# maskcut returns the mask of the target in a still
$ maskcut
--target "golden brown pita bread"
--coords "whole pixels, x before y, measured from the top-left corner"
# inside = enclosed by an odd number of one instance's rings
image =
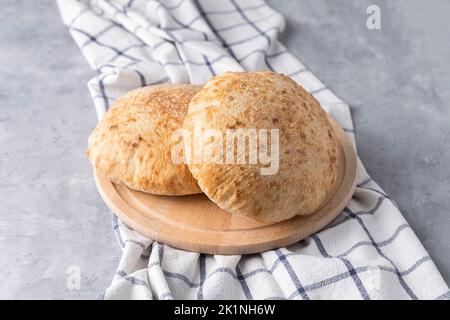
[[[234,130],[240,128],[253,129],[279,129],[279,167],[277,173],[270,175],[262,175],[260,168],[269,166],[259,163],[232,164],[208,163],[203,158],[200,164],[190,157],[189,168],[204,193],[220,207],[232,213],[249,216],[268,221],[281,221],[297,215],[309,215],[318,209],[332,190],[338,175],[339,150],[334,131],[328,120],[327,115],[313,96],[292,80],[282,75],[271,72],[235,72],[213,77],[190,102],[188,114],[184,122],[184,129],[193,137],[191,141],[185,139],[185,155],[192,155],[202,148],[208,156],[216,155],[218,137],[195,139],[195,130],[219,129],[223,132],[230,129]],[[234,144],[233,154],[237,156],[240,152]],[[250,149],[246,147],[245,154],[248,159]],[[231,150],[229,145],[224,145],[225,150]]]
[[[133,189],[160,195],[181,195],[192,194],[202,192],[185,164],[173,164],[171,157],[171,152],[176,142],[172,138],[172,133],[176,130],[181,129],[191,98],[199,91],[200,87],[189,85],[160,85],[141,88],[130,92],[120,98],[113,104],[99,123],[89,138],[87,154],[92,164],[100,175],[116,183],[123,184]]]

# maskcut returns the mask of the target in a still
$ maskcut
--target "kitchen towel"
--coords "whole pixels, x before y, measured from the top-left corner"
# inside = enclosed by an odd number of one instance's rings
[[[99,297],[106,299],[450,299],[449,289],[424,248],[390,197],[369,177],[358,159],[358,187],[349,205],[333,223],[313,236],[288,247],[257,254],[228,256],[199,254],[173,248],[140,235],[125,225],[113,215],[113,226],[123,253],[116,273],[111,284]],[[137,87],[168,82],[202,84],[213,76],[227,71],[256,70],[271,70],[288,75],[309,91],[344,128],[354,143],[354,131],[348,105],[334,94],[277,40],[277,35],[282,32],[285,24],[283,17],[261,0],[158,0],[119,0],[115,1],[95,0],[58,0],[63,20],[86,59],[98,75],[87,83],[100,119],[117,96]]]

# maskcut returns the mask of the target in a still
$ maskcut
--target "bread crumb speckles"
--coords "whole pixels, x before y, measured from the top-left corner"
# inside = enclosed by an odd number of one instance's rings
[[[199,193],[201,191],[185,164],[179,165],[172,164],[171,151],[173,142],[170,138],[174,131],[181,128],[188,109],[189,102],[199,91],[200,87],[189,85],[160,85],[136,89],[116,100],[99,123],[89,138],[88,145],[88,157],[98,173],[108,179],[117,183],[126,185],[133,189],[157,194],[176,195]]]
[[[280,133],[280,160],[278,173],[272,176],[261,176],[259,172],[260,165],[241,165],[237,164],[221,165],[212,164],[204,165],[189,165],[191,171],[205,193],[221,207],[233,213],[257,217],[265,220],[276,221],[287,219],[297,214],[304,215],[311,214],[321,205],[336,181],[338,167],[337,148],[334,132],[328,121],[327,115],[315,98],[288,77],[271,72],[232,72],[217,76],[206,83],[204,87],[190,103],[188,116],[184,123],[184,129],[193,130],[195,122],[201,119],[202,127],[222,130],[230,128],[278,128]],[[206,110],[207,106],[221,106],[214,109]],[[238,191],[239,201],[234,195]]]

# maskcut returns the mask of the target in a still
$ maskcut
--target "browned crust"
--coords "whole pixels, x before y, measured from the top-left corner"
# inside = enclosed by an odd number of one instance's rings
[[[174,165],[171,160],[171,152],[175,142],[171,138],[173,132],[181,128],[188,109],[188,104],[193,96],[199,91],[200,87],[189,85],[160,85],[141,88],[132,91],[117,100],[110,108],[89,137],[87,154],[89,159],[97,172],[104,177],[116,183],[123,184],[133,189],[156,194],[167,195],[179,195],[192,194],[201,192],[186,164]]]
[[[277,174],[264,176],[259,173],[260,165],[216,164],[189,164],[190,170],[205,194],[222,208],[232,213],[255,217],[262,220],[279,221],[298,215],[307,215],[316,211],[327,197],[337,179],[338,171],[338,146],[334,131],[328,120],[326,112],[322,109],[316,99],[288,77],[271,72],[235,72],[221,75],[210,80],[198,94],[191,100],[188,114],[184,122],[184,128],[193,134],[194,127],[198,126],[202,129],[221,129],[240,128],[279,129],[280,137],[280,166]],[[198,141],[194,140],[194,145],[185,144],[186,151],[191,153]]]

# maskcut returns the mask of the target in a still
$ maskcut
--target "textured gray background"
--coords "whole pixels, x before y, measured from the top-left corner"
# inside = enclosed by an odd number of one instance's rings
[[[110,213],[98,195],[85,154],[86,140],[96,121],[94,109],[85,84],[93,75],[60,19],[55,3],[51,1],[26,1],[2,0],[0,9],[0,298],[93,298],[110,283],[121,253],[112,231]],[[287,27],[281,39],[318,77],[351,106],[355,124],[360,157],[374,179],[397,201],[405,216],[430,253],[446,280],[450,282],[450,169],[447,164],[450,159],[450,81],[450,45],[448,41],[450,2],[443,0],[350,1],[270,0],[270,4],[287,17]],[[381,6],[382,30],[369,31],[366,27],[366,9],[370,3]],[[71,265],[79,265],[82,272],[81,290],[69,291],[66,286],[66,268]]]

